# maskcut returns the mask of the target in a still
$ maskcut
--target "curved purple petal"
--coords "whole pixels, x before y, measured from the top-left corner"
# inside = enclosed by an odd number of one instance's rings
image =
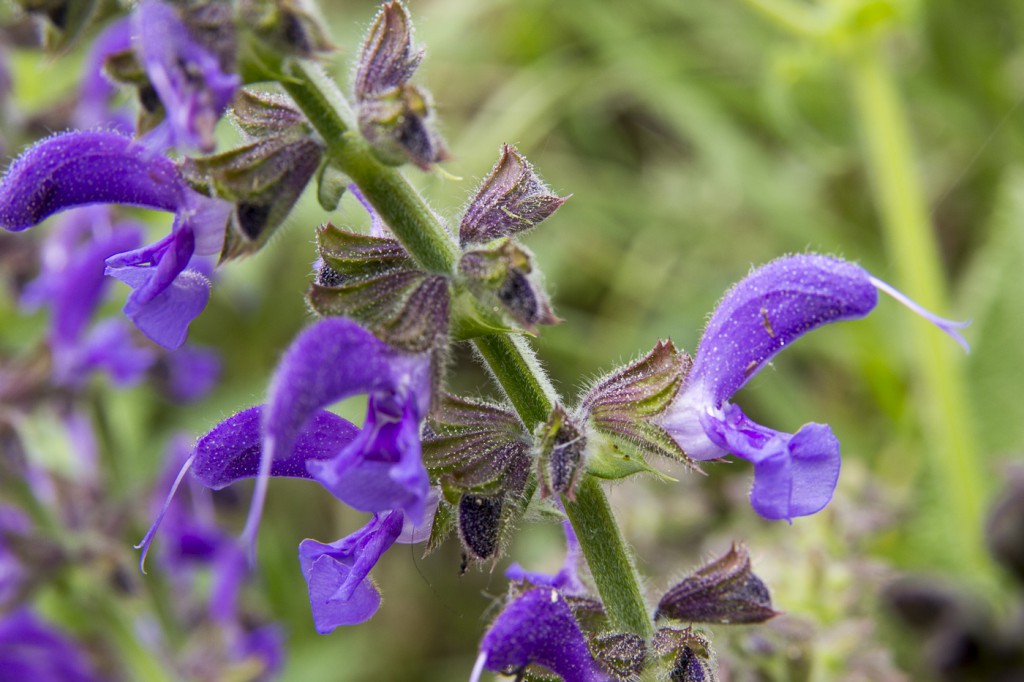
[[[181,204],[185,189],[175,166],[169,159],[151,152],[124,135],[106,131],[73,131],[55,135],[37,143],[25,151],[10,167],[0,183],[0,226],[10,231],[21,231],[37,224],[52,214],[78,206],[100,203],[124,204],[172,212]]]
[[[578,567],[582,558],[582,554],[577,537],[569,521],[563,521],[563,528],[567,546],[566,557],[562,567],[556,574],[552,575],[544,573],[527,571],[517,563],[510,564],[505,571],[505,576],[511,580],[524,581],[539,587],[544,586],[556,588],[562,595],[585,595],[587,591],[579,576]]]
[[[258,474],[262,454],[260,422],[264,406],[255,406],[236,414],[219,424],[197,442],[194,450],[193,475],[207,487],[217,490],[244,478],[253,477]],[[305,467],[308,461],[333,457],[357,436],[358,429],[348,421],[322,409],[316,413],[297,439],[289,455],[273,460],[270,476],[311,478]]]
[[[778,259],[755,270],[726,293],[706,326],[684,389],[697,385],[715,406],[719,406],[736,392],[780,350],[807,332],[828,323],[865,317],[877,304],[877,291],[868,273],[858,265],[836,258],[813,254],[803,254]]]
[[[481,657],[484,667],[490,670],[510,674],[532,664],[544,666],[562,677],[565,682],[605,682],[608,678],[599,668],[590,654],[586,641],[567,603],[557,590],[545,587],[528,591],[508,605],[493,623],[481,642]]]
[[[719,413],[706,413],[700,416],[708,437],[719,447],[753,463],[755,467],[755,480],[750,496],[752,506],[763,517],[776,520],[817,513],[831,500],[841,468],[840,445],[828,425],[814,423],[806,424],[795,434],[778,432],[751,421],[736,405],[729,404]]]
[[[385,515],[375,514],[368,524],[353,534],[329,545],[312,540],[304,540],[299,547],[300,564],[308,585],[311,607],[316,628],[320,634],[327,634],[338,626],[358,624],[370,618],[380,605],[380,595],[367,576],[382,555],[396,540],[402,531],[403,514],[395,510]]]
[[[173,6],[156,0],[144,0],[138,6],[132,17],[136,48],[151,83],[166,111],[165,134],[171,145],[182,148],[196,148],[209,152],[215,147],[213,129],[242,81],[237,75],[224,73],[216,56],[200,45],[193,39]]]

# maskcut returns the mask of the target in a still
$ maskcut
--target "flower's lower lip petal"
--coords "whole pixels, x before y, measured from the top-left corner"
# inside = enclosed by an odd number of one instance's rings
[[[720,414],[707,413],[701,417],[701,422],[712,441],[734,455],[752,462],[755,466],[755,480],[750,496],[752,506],[763,517],[774,520],[790,520],[794,517],[809,515],[821,510],[830,501],[837,482],[841,463],[839,442],[827,425],[813,423],[807,424],[794,435],[775,431],[752,421],[735,405],[725,404]]]
[[[189,325],[204,309],[210,294],[209,280],[193,271],[184,271],[164,290],[148,301],[140,302],[134,298],[135,291],[129,296],[123,311],[128,316],[144,335],[156,343],[170,350],[180,347],[187,335]]]
[[[371,618],[379,607],[381,599],[378,590],[368,581],[361,581],[347,600],[338,600],[333,597],[348,575],[350,568],[328,555],[322,555],[313,562],[307,576],[310,603],[316,629],[319,634],[328,634],[339,626],[360,624]]]

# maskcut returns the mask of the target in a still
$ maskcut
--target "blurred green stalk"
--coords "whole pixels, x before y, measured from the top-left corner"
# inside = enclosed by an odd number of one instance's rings
[[[941,255],[915,165],[905,109],[882,48],[889,16],[879,20],[871,18],[869,3],[837,5],[795,3],[790,0],[745,0],[747,4],[787,31],[831,51],[845,65],[851,81],[853,102],[862,131],[864,157],[880,216],[889,256],[896,269],[900,290],[939,315],[949,309]],[[919,321],[912,326],[912,364],[919,383],[917,398],[924,440],[929,452],[927,465],[935,483],[934,516],[942,519],[944,534],[937,556],[919,556],[921,565],[937,558],[948,566],[969,569],[968,574],[983,583],[990,574],[982,534],[985,498],[982,467],[976,452],[972,414],[968,403],[962,354],[956,346],[929,325]],[[935,544],[923,551],[934,552]]]
[[[870,41],[848,58],[854,103],[861,125],[865,148],[865,158],[881,218],[889,255],[895,267],[903,291],[929,309],[941,313],[949,309],[946,287],[941,270],[942,259],[914,163],[905,111],[891,73],[876,42]],[[912,328],[913,362],[922,387],[918,394],[924,437],[931,455],[927,460],[936,474],[947,531],[944,546],[952,565],[980,568],[986,563],[982,536],[984,498],[981,463],[976,455],[970,408],[967,402],[963,358],[959,348],[928,325],[918,321]]]

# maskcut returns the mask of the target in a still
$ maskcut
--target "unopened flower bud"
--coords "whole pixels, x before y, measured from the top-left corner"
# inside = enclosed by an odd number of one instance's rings
[[[596,658],[604,668],[612,674],[615,680],[636,680],[644,670],[647,660],[647,647],[642,637],[632,633],[623,633],[611,632],[598,635],[590,640],[590,648]]]
[[[538,464],[540,468],[540,477],[543,495],[566,495],[571,499],[577,482],[584,469],[584,463],[587,443],[582,427],[575,423],[562,407],[558,406],[552,412],[547,423],[540,428],[538,435]]]
[[[666,617],[684,621],[704,623],[745,624],[763,622],[778,614],[772,609],[769,591],[762,581],[752,573],[750,558],[744,545],[734,545],[724,556],[699,569],[669,590],[660,600],[655,618]]]
[[[502,147],[501,157],[481,186],[462,219],[459,234],[461,244],[486,243],[498,238],[516,235],[533,227],[553,214],[569,197],[556,197],[544,184],[524,157],[513,147],[507,144]]]
[[[252,30],[268,45],[281,53],[309,59],[319,53],[328,52],[334,49],[329,39],[325,24],[315,4],[304,0],[242,0],[239,6],[241,21]]]
[[[708,639],[700,633],[689,629],[681,630],[670,628],[662,628],[657,631],[651,645],[655,655],[663,659],[668,658],[670,662],[669,677],[670,682],[717,682],[717,668],[714,652]]]
[[[503,496],[489,496],[474,494],[464,494],[458,504],[458,530],[463,546],[472,558],[479,560],[486,560],[495,556],[498,550],[502,524]]]
[[[542,287],[533,275],[534,270],[531,256],[527,250],[508,239],[489,249],[479,249],[465,252],[459,261],[459,271],[472,291],[486,303],[493,302],[510,317],[512,321],[532,333],[536,333],[538,325],[549,325],[561,322],[553,312],[548,298]]]

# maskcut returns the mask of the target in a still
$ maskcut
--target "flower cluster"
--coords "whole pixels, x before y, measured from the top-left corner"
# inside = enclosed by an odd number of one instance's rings
[[[754,464],[750,503],[763,518],[789,521],[821,511],[833,497],[841,469],[840,440],[828,425],[811,422],[791,434],[758,424],[733,402],[741,388],[784,348],[821,325],[866,317],[885,292],[966,345],[955,324],[929,313],[855,263],[814,253],[785,256],[755,269],[728,291],[715,308],[692,357],[668,341],[592,383],[572,404],[559,398],[522,338],[559,322],[533,253],[520,240],[568,201],[549,188],[519,150],[508,144],[450,229],[430,210],[394,168],[409,162],[426,172],[448,158],[428,90],[410,82],[425,54],[413,44],[411,15],[398,0],[383,3],[362,46],[352,80],[353,112],[314,61],[331,47],[313,10],[294,0],[238,0],[234,3],[143,0],[97,35],[70,122],[79,127],[34,143],[11,164],[0,182],[0,227],[18,233],[54,217],[39,276],[22,291],[22,304],[52,309],[47,372],[0,373],[0,393],[30,405],[24,386],[81,390],[91,372],[101,369],[120,385],[157,378],[178,402],[202,398],[215,381],[216,359],[183,344],[211,295],[212,257],[224,263],[261,250],[311,184],[324,211],[335,212],[347,192],[370,214],[370,234],[325,222],[316,229],[315,277],[305,297],[315,318],[284,350],[263,400],[213,425],[194,444],[176,443],[162,481],[168,491],[139,547],[143,563],[160,527],[159,564],[181,594],[197,595],[226,671],[240,660],[258,660],[260,680],[280,667],[280,637],[273,628],[251,627],[237,596],[252,567],[255,543],[271,479],[285,476],[315,482],[348,507],[371,516],[362,528],[334,542],[301,541],[297,565],[307,585],[314,629],[321,634],[371,619],[382,603],[370,572],[393,544],[426,542],[428,553],[456,534],[463,554],[461,569],[499,562],[517,525],[537,515],[564,518],[567,560],[554,576],[508,566],[509,594],[483,637],[471,680],[488,670],[532,680],[556,675],[567,682],[621,682],[647,675],[676,680],[712,679],[715,659],[710,643],[692,624],[762,623],[778,614],[742,543],[691,573],[649,606],[598,482],[658,472],[648,460],[661,456],[693,468],[733,455]],[[93,679],[71,644],[19,610],[0,623],[0,638],[22,632],[9,665],[15,671],[38,651],[59,652],[66,679]],[[453,345],[470,341],[503,390],[504,400],[457,394]],[[254,478],[253,499],[240,540],[216,525],[211,493]],[[107,292],[108,276],[130,287],[122,312],[154,348],[119,319],[93,322]],[[169,232],[147,244],[142,224],[123,219],[114,204],[172,214]],[[21,559],[0,543],[0,602],[22,589]],[[337,401],[363,395],[367,416],[359,427],[329,410]],[[229,109],[243,141],[217,154],[217,124]],[[27,520],[0,508],[0,540],[24,534]],[[130,87],[138,99],[133,123],[117,94]],[[83,423],[81,412],[63,409],[69,430]],[[96,441],[85,427],[78,444]]]

